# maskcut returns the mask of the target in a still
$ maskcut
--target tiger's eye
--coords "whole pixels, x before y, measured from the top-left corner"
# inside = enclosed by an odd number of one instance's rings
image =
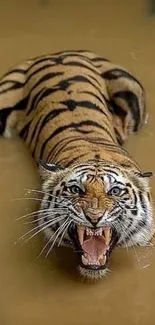
[[[69,188],[69,189],[72,194],[81,194],[82,192],[81,188],[78,186],[74,185]]]
[[[119,196],[121,194],[122,190],[118,187],[114,187],[111,189],[110,190],[108,193],[108,194],[116,196]]]

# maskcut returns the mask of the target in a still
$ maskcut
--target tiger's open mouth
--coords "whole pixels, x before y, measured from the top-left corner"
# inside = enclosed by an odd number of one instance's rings
[[[117,241],[117,236],[115,232],[112,228],[108,227],[104,227],[93,230],[93,229],[81,226],[77,226],[77,238],[79,242],[81,248],[80,257],[80,265],[84,268],[90,269],[93,270],[105,269],[108,263],[109,256]]]

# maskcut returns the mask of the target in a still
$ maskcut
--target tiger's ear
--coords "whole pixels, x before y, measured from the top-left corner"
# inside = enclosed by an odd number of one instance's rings
[[[47,163],[41,160],[38,161],[39,168],[39,172],[42,179],[43,180],[45,181],[47,179],[53,174],[54,174],[64,169],[64,168],[60,166],[61,165]]]
[[[154,174],[151,172],[134,172],[134,176],[133,181],[137,187],[138,186],[141,190],[142,191],[147,191],[145,190],[149,191],[150,188],[149,183],[149,178]]]
[[[152,172],[136,172],[136,175],[141,178],[149,178],[154,175],[153,174]]]

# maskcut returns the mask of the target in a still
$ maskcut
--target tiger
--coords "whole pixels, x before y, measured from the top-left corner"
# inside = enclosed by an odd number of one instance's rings
[[[143,171],[123,146],[128,137],[137,133],[145,123],[147,115],[145,90],[137,78],[126,69],[88,50],[68,50],[40,56],[26,60],[11,68],[0,80],[0,134],[6,138],[11,138],[14,130],[23,139],[36,163],[36,167],[40,175],[41,183],[40,191],[42,196],[40,205],[38,209],[37,230],[45,236],[45,244],[43,251],[48,247],[48,253],[52,252],[54,246],[68,246],[72,248],[76,256],[78,272],[86,279],[96,279],[103,278],[108,271],[111,259],[111,253],[118,247],[145,246],[150,242],[154,234],[153,205],[149,182],[152,172]]]

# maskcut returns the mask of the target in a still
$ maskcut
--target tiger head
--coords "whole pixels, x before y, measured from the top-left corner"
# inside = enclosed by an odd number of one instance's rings
[[[72,245],[78,257],[80,274],[88,278],[97,278],[105,275],[109,262],[109,258],[112,251],[116,246],[146,245],[150,240],[153,232],[152,205],[149,192],[148,178],[152,173],[143,173],[129,169],[103,161],[97,163],[89,162],[75,165],[68,168],[63,168],[57,165],[40,162],[40,172],[43,179],[42,189],[44,194],[42,200],[40,211],[40,216],[38,221],[44,232],[50,252],[55,245]]]

